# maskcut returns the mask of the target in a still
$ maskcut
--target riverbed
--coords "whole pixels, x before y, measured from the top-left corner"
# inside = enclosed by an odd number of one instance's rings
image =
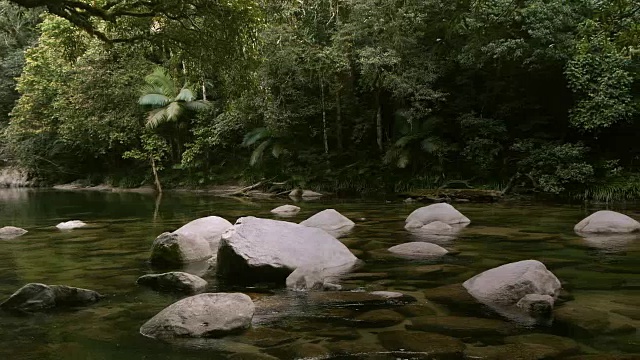
[[[389,337],[424,333],[437,334],[454,339],[465,348],[460,358],[539,358],[568,359],[577,355],[640,354],[640,239],[619,239],[605,244],[576,236],[572,227],[588,214],[607,206],[549,205],[536,203],[454,204],[472,223],[453,238],[423,238],[404,229],[404,218],[422,204],[406,203],[399,199],[324,199],[294,202],[290,199],[259,200],[216,197],[202,194],[165,194],[159,201],[152,194],[89,192],[19,189],[0,189],[0,226],[19,226],[30,232],[13,240],[0,240],[0,299],[5,299],[26,283],[62,284],[96,290],[107,298],[87,308],[26,315],[0,314],[0,359],[167,359],[372,358],[431,358],[425,350],[389,351]],[[340,282],[344,292],[394,291],[403,293],[411,301],[384,304],[332,294],[300,293],[270,286],[244,287],[217,281],[214,269],[189,269],[209,281],[207,292],[235,291],[249,294],[257,305],[252,328],[247,333],[218,339],[166,343],[140,336],[139,327],[161,310],[182,297],[135,286],[138,276],[158,272],[147,263],[152,240],[164,231],[172,231],[196,218],[212,215],[222,216],[232,223],[242,215],[279,219],[270,212],[271,208],[289,203],[302,207],[299,214],[283,220],[299,222],[324,209],[333,208],[357,223],[353,231],[340,239],[364,264]],[[562,281],[564,292],[555,310],[566,313],[549,325],[526,326],[509,321],[489,309],[472,303],[458,290],[461,283],[480,272],[512,261],[539,259]],[[389,247],[411,241],[435,241],[452,253],[441,259],[428,261],[397,258],[386,251]],[[90,224],[85,228],[62,232],[55,228],[56,223],[78,219]],[[612,208],[640,220],[639,205]],[[577,319],[565,315],[572,308]]]

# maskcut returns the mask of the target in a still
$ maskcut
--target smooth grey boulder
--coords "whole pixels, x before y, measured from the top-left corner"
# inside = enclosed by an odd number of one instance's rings
[[[199,237],[205,240],[209,243],[210,247],[214,253],[217,251],[222,234],[227,230],[233,226],[230,222],[223,218],[216,216],[209,216],[194,220],[174,231],[174,233],[185,237]]]
[[[85,306],[99,301],[103,296],[96,292],[91,290],[60,285],[47,285],[39,283],[29,283],[18,290],[6,300],[0,304],[0,308],[7,310],[30,312],[42,311],[53,308]]]
[[[224,234],[220,243],[217,262],[218,275],[236,281],[247,282],[274,281],[284,283],[286,278],[295,270],[300,267],[313,267],[332,268],[345,267],[355,264],[358,260],[345,245],[326,232],[318,228],[308,227],[289,222],[251,217],[243,217],[238,220],[232,229]]]
[[[150,260],[152,264],[164,266],[171,265],[180,265],[193,262],[203,261],[211,258],[213,253],[210,246],[209,242],[203,238],[198,236],[186,236],[175,233],[163,233],[155,239],[152,245]]]
[[[300,207],[293,205],[282,205],[271,210],[271,213],[278,215],[284,216],[288,216],[297,214],[300,210]]]
[[[412,242],[393,246],[387,250],[392,253],[403,257],[418,258],[428,258],[439,257],[447,254],[448,252],[446,249],[438,245],[432,243],[420,242]]]
[[[470,223],[470,220],[449,204],[445,203],[437,203],[414,210],[407,218],[405,228],[409,229],[416,228],[421,228],[426,225],[436,221],[438,221],[448,225],[459,224],[466,224]]]
[[[516,306],[521,300],[520,309],[536,309],[541,301],[546,303],[546,297],[542,298],[534,295],[548,296],[554,300],[558,297],[561,288],[561,284],[557,277],[540,262],[535,260],[525,260],[504,265],[486,271],[471,278],[462,284],[472,296],[480,302],[491,307],[505,307]],[[536,312],[530,315],[537,315]]]
[[[640,223],[637,221],[626,215],[612,211],[606,210],[602,210],[594,213],[584,219],[574,226],[574,231],[578,233],[628,233],[640,231]]]
[[[318,198],[323,196],[323,194],[309,190],[303,190],[301,194],[301,197],[304,199],[313,199]]]
[[[56,225],[57,228],[61,230],[69,230],[78,228],[85,227],[87,224],[79,220],[71,220],[73,221],[62,222]]]
[[[336,236],[342,235],[352,229],[355,225],[355,223],[334,209],[326,209],[316,214],[301,222],[300,225],[322,229],[330,233],[331,235]]]
[[[183,272],[167,272],[169,273],[144,275],[137,279],[136,284],[149,287],[155,290],[181,292],[193,294],[203,291],[207,287],[207,282],[203,279],[197,276]]]
[[[28,231],[21,228],[16,227],[12,226],[7,226],[0,228],[0,239],[12,239],[23,235],[27,233]]]
[[[140,333],[145,336],[162,339],[181,337],[194,337],[198,338],[209,337],[220,337],[229,334],[237,333],[249,328],[255,311],[255,307],[250,297],[241,293],[205,293],[183,299],[165,308],[143,325],[140,329]]]

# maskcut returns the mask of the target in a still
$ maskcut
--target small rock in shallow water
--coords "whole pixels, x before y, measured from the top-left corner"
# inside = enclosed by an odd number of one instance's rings
[[[78,228],[85,227],[87,224],[79,220],[73,220],[71,221],[63,222],[56,225],[57,228],[61,230],[69,230]]]
[[[592,214],[575,225],[574,231],[578,233],[627,233],[640,231],[640,223],[626,215],[612,211],[604,210]]]
[[[194,294],[203,291],[207,285],[207,282],[203,279],[197,276],[183,272],[167,272],[169,273],[157,274],[153,274],[141,276],[136,282],[139,285],[147,286],[155,290],[173,291]]]
[[[330,351],[321,345],[310,343],[304,343],[300,344],[295,344],[269,348],[264,351],[281,359],[318,359],[325,358],[330,355]]]
[[[277,215],[282,215],[284,216],[293,215],[297,214],[300,210],[300,207],[293,205],[282,205],[271,210],[271,213],[273,213]]]
[[[619,321],[610,317],[608,312],[588,307],[582,306],[570,302],[561,306],[554,310],[554,322],[569,329],[574,333],[584,336],[590,336],[632,333],[637,330],[630,322]]]
[[[426,258],[437,257],[445,255],[449,252],[442,247],[438,245],[430,243],[422,242],[412,242],[394,246],[388,249],[388,251],[395,254],[403,257],[418,258]]]
[[[301,222],[300,225],[311,227],[320,228],[337,237],[345,234],[355,226],[355,223],[335,210],[333,209],[327,209],[316,214]]]
[[[205,293],[183,299],[171,305],[164,309],[143,325],[140,329],[140,334],[154,338],[199,337],[218,337],[248,329],[251,325],[255,307],[250,297],[240,293]]]
[[[553,310],[554,302],[555,302],[554,298],[548,295],[530,294],[526,294],[523,298],[519,300],[516,306],[524,311],[529,314],[543,316],[547,316],[551,314]]]
[[[543,345],[551,348],[555,350],[553,357],[570,355],[579,352],[580,347],[578,343],[572,339],[564,337],[547,334],[535,333],[533,334],[529,334],[505,337],[504,342],[507,344],[524,344]]]
[[[12,239],[23,235],[27,233],[27,230],[20,228],[12,226],[6,226],[1,228],[0,229],[0,239]]]
[[[32,312],[55,308],[83,306],[98,302],[103,297],[98,293],[91,290],[60,285],[48,285],[37,283],[31,283],[24,286],[18,290],[5,301],[0,304],[0,308],[17,311]]]
[[[423,207],[420,208],[412,212],[407,218],[405,228],[420,228],[432,222],[438,221],[448,225],[457,224],[466,224],[470,223],[470,220],[449,204],[445,203],[439,203]]]

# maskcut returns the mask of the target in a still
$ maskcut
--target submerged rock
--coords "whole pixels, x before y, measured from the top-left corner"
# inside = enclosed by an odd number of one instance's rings
[[[216,216],[209,216],[194,220],[177,229],[174,233],[186,237],[199,237],[205,240],[209,243],[210,247],[214,253],[217,251],[222,234],[233,226],[230,222],[223,218]]]
[[[435,244],[422,242],[412,242],[394,246],[388,249],[388,251],[395,254],[403,257],[418,258],[426,258],[439,257],[447,254],[449,252],[441,246]]]
[[[171,291],[182,292],[192,294],[203,291],[207,287],[207,282],[203,279],[197,276],[183,272],[167,272],[169,273],[144,275],[137,279],[136,284],[146,286],[156,290]]]
[[[438,334],[401,331],[386,331],[378,334],[378,338],[383,347],[390,351],[395,351],[418,352],[422,355],[430,358],[443,359],[455,359],[462,358],[462,354],[465,348],[465,346],[463,342],[455,338]]]
[[[473,317],[451,316],[424,316],[411,319],[411,323],[405,327],[410,330],[416,330],[440,333],[455,336],[472,336],[474,337],[503,335],[512,334],[516,329],[514,325],[508,322],[496,319],[477,318]]]
[[[218,274],[235,281],[255,282],[266,281],[284,282],[287,277],[295,270],[300,267],[316,267],[328,269],[348,267],[355,264],[358,260],[345,245],[324,231],[316,228],[308,227],[288,222],[250,217],[243,217],[238,220],[233,228],[223,235],[218,252]]]
[[[358,315],[355,319],[358,326],[363,327],[374,328],[387,327],[399,324],[404,321],[404,316],[392,310],[386,309],[380,309],[376,310],[372,310],[362,314]]]
[[[637,330],[631,323],[631,321],[626,322],[611,318],[608,312],[593,308],[583,306],[570,302],[560,306],[554,310],[554,319],[557,324],[569,329],[572,333],[579,334],[583,336],[590,336],[632,333]]]
[[[164,309],[143,325],[140,329],[140,334],[154,338],[197,337],[218,337],[242,331],[250,327],[255,307],[250,297],[240,293],[205,293],[183,299],[171,305]]]
[[[555,275],[548,270],[541,262],[534,260],[526,260],[500,266],[486,271],[471,278],[463,283],[463,285],[471,295],[479,301],[489,306],[495,305],[500,306],[511,306],[515,305],[526,296],[531,294],[542,295],[547,295],[555,300],[557,298],[561,288],[561,284]]]
[[[63,222],[56,225],[57,228],[61,230],[69,230],[78,228],[85,227],[87,224],[79,220],[73,220],[71,221]]]
[[[449,204],[445,203],[438,203],[416,209],[407,218],[405,227],[408,229],[417,228],[421,228],[424,226],[437,221],[446,225],[459,224],[466,224],[470,223],[470,220]]]
[[[416,301],[414,297],[399,293],[394,293],[393,296],[385,292],[371,292],[345,291],[328,291],[324,292],[317,292],[309,293],[308,300],[310,304],[321,306],[345,308],[352,307],[367,307],[405,305]]]
[[[570,355],[579,352],[580,346],[575,340],[569,338],[548,334],[535,333],[531,334],[527,334],[507,337],[503,341],[507,344],[518,344],[543,345],[552,348],[554,351],[553,357]]]
[[[286,216],[294,215],[298,213],[300,211],[300,207],[293,205],[282,205],[271,210],[271,213],[273,213],[277,215]]]
[[[192,262],[196,262],[206,260],[212,257],[212,251],[208,241],[201,237],[197,236],[186,236],[176,233],[163,233],[155,239],[152,245],[150,260],[152,264],[165,266],[170,265],[180,265]]]
[[[23,235],[27,233],[28,231],[21,228],[16,227],[12,226],[7,226],[0,228],[0,239],[12,239]]]
[[[320,212],[301,222],[300,225],[311,227],[319,228],[324,230],[335,236],[341,235],[352,229],[355,225],[355,223],[341,214],[337,211],[333,209],[327,209]]]
[[[91,290],[60,285],[47,285],[39,283],[29,283],[18,290],[2,303],[0,304],[0,308],[17,311],[32,312],[40,311],[53,308],[85,306],[99,301],[103,296],[98,293]]]
[[[547,316],[552,313],[555,300],[554,297],[547,295],[531,294],[527,294],[517,302],[516,306],[524,311],[529,314],[540,316]]]
[[[626,215],[612,211],[607,210],[603,210],[592,214],[575,225],[574,231],[578,233],[627,233],[640,231],[640,223]]]
[[[558,352],[557,350],[549,346],[542,344],[505,344],[507,345],[489,346],[468,346],[465,351],[465,359],[502,360],[536,360],[555,359]]]

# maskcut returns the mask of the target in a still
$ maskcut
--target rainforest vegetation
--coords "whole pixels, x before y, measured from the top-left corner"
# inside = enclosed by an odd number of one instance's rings
[[[633,0],[151,0],[0,1],[0,164],[20,166],[44,183],[60,183],[82,178],[92,182],[131,187],[154,182],[155,172],[164,186],[194,186],[273,179],[287,184],[337,192],[393,191],[444,186],[458,181],[477,188],[517,188],[523,191],[593,199],[640,198],[640,3]]]

